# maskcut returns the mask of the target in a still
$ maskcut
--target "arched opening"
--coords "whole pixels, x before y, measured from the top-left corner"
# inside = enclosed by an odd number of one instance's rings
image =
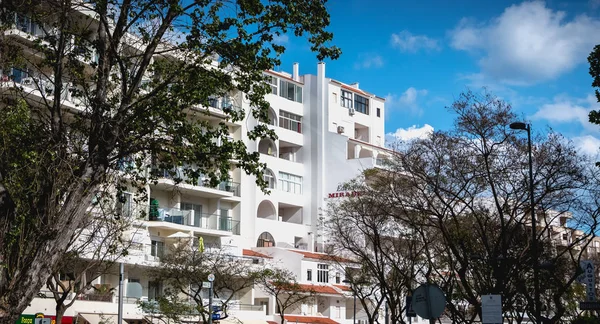
[[[276,220],[277,214],[275,206],[269,201],[267,200],[263,200],[259,205],[257,211],[257,217],[267,219]]]
[[[274,174],[270,169],[266,169],[263,175],[263,179],[267,182],[267,185],[269,189],[275,189],[276,187],[276,179]]]
[[[275,242],[273,236],[268,232],[263,232],[258,238],[256,246],[259,247],[273,247],[275,246]]]
[[[269,118],[268,124],[273,126],[277,126],[277,116],[275,112],[272,108],[269,108],[268,114],[268,118]]]
[[[273,140],[266,138],[262,138],[259,143],[258,148],[259,153],[268,155],[273,156],[277,156],[277,148]]]

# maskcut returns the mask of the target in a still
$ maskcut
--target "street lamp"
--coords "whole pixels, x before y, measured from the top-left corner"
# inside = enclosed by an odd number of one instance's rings
[[[522,122],[514,122],[509,125],[510,128],[514,130],[523,130],[527,131],[528,139],[529,169],[529,187],[530,205],[530,209],[532,228],[532,246],[534,281],[534,315],[538,321],[540,317],[540,308],[539,306],[540,298],[538,268],[538,261],[536,227],[536,218],[534,205],[535,203],[534,198],[533,175],[532,149],[531,138],[531,124],[527,124]]]
[[[353,292],[354,301],[353,302],[353,324],[356,324],[356,290],[355,292],[356,287],[354,287]],[[341,282],[345,283],[350,284],[352,287],[353,283],[351,280],[346,279]]]

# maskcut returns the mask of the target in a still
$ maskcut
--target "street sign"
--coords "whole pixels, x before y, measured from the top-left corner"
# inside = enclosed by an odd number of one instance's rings
[[[407,296],[406,299],[405,307],[406,311],[406,317],[416,317],[417,315],[412,306],[412,296]]]
[[[501,295],[484,295],[481,297],[482,305],[482,323],[487,324],[503,324],[502,313],[502,308]]]
[[[580,266],[583,270],[583,274],[578,277],[578,281],[586,285],[586,293],[587,297],[586,301],[595,301],[595,267],[593,261],[588,260],[580,261]]]
[[[412,295],[412,307],[416,313],[416,314],[425,319],[434,319],[439,317],[444,311],[446,303],[446,299],[442,290],[436,284],[423,284],[414,291]]]
[[[600,310],[600,302],[590,301],[592,302],[589,301],[585,302],[580,302],[579,305],[580,310]]]
[[[215,279],[215,275],[211,273],[211,274],[208,275],[208,280],[209,282],[213,282]]]
[[[211,286],[211,282],[202,282],[202,288],[210,288]]]

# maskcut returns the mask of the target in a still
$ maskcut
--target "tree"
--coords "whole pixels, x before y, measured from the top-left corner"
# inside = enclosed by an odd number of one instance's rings
[[[0,323],[13,323],[56,268],[73,234],[82,224],[88,205],[98,188],[107,182],[123,160],[129,159],[135,167],[121,170],[143,190],[144,184],[157,178],[159,170],[181,167],[192,184],[203,173],[213,186],[228,178],[229,169],[239,168],[255,176],[261,188],[265,188],[258,153],[249,153],[241,140],[229,140],[227,122],[238,122],[249,116],[262,121],[267,120],[268,104],[263,96],[271,89],[264,81],[263,71],[278,65],[285,48],[273,42],[274,36],[289,32],[306,37],[319,60],[339,57],[340,49],[329,45],[333,35],[325,30],[330,20],[323,1],[272,1],[267,4],[257,0],[246,1],[106,0],[79,1],[65,0],[8,0],[1,3],[0,40],[3,90],[0,113],[0,260],[2,267],[0,278]],[[211,96],[231,96],[238,106],[250,104],[249,110],[223,109],[226,116],[224,122],[210,122],[204,118]],[[260,124],[245,135],[251,139],[275,136],[265,125]]]
[[[113,195],[101,191],[95,198],[88,214],[84,219],[79,230],[74,233],[69,244],[69,248],[60,261],[56,271],[48,278],[46,286],[52,294],[56,302],[56,323],[61,324],[63,316],[66,310],[73,305],[80,295],[84,294],[93,289],[92,283],[98,278],[109,271],[119,259],[125,256],[130,245],[130,241],[125,235],[129,233],[135,235],[136,227],[132,226],[133,215],[128,211],[124,211],[121,205],[113,200]]]
[[[382,220],[378,228],[388,231],[385,235],[401,241],[410,232],[422,259],[412,260],[416,281],[437,283],[444,291],[448,299],[447,315],[456,323],[471,323],[481,318],[481,294],[499,294],[503,295],[503,311],[511,322],[522,322],[525,313],[537,323],[556,322],[562,319],[575,293],[574,281],[580,272],[579,261],[587,255],[586,249],[597,231],[600,213],[598,171],[586,157],[579,155],[571,143],[553,132],[533,137],[533,157],[535,214],[539,222],[536,239],[537,256],[532,255],[531,218],[532,209],[529,203],[528,158],[527,139],[506,127],[518,119],[508,104],[488,93],[480,94],[465,92],[448,109],[456,115],[453,131],[437,131],[426,139],[398,144],[385,170],[367,172],[368,176],[358,180],[354,189],[361,192],[359,196],[347,198],[335,212],[333,218],[361,216],[368,219]],[[534,262],[538,262],[540,270],[541,296],[546,306],[540,318],[536,318],[532,272]],[[358,233],[361,240],[375,241],[374,230]],[[408,258],[410,254],[394,251],[398,258]],[[366,245],[374,253],[381,248]],[[569,236],[569,240],[562,240],[562,234]],[[375,277],[379,274],[371,270],[371,275]]]
[[[593,79],[592,86],[593,88],[600,88],[600,45],[596,45],[593,50],[588,57],[588,61],[590,65],[589,72]],[[589,114],[589,122],[596,124],[600,124],[600,110],[592,110]],[[600,90],[596,89],[595,94],[599,103],[600,101]]]
[[[158,298],[158,308],[155,301],[141,303],[146,310],[157,309],[153,312],[178,322],[183,317],[198,316],[202,323],[206,323],[211,313],[208,308],[208,289],[203,287],[203,282],[208,282],[208,275],[212,273],[215,277],[213,284],[213,292],[216,299],[215,305],[220,306],[224,313],[224,318],[228,317],[227,307],[232,298],[252,288],[264,274],[264,270],[251,264],[250,260],[245,260],[232,256],[226,248],[213,248],[203,251],[192,247],[188,239],[182,239],[167,254],[162,257],[160,266],[148,270],[149,275],[154,281],[162,283],[166,287],[164,295]]]
[[[281,319],[281,324],[285,324],[285,315],[287,310],[293,309],[298,307],[305,301],[312,300],[316,295],[314,288],[307,288],[302,286],[297,282],[294,274],[290,270],[279,268],[274,268],[272,269],[266,269],[258,284],[264,292],[274,297]]]

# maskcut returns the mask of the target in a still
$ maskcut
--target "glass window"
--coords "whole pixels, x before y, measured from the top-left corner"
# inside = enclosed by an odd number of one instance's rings
[[[268,188],[273,189],[275,189],[276,184],[276,180],[271,170],[266,170],[263,176],[264,181],[267,182],[268,186]]]
[[[318,264],[317,267],[317,281],[321,283],[328,283],[328,265],[326,264]]]
[[[282,172],[279,172],[279,177],[278,182],[279,190],[296,194],[302,194],[302,177],[295,175]]]
[[[282,110],[280,110],[279,115],[279,126],[283,128],[287,129],[300,133],[302,133],[302,117]]]
[[[164,247],[164,243],[159,241],[152,240],[151,243],[151,255],[159,258],[163,256]]]
[[[302,87],[293,83],[287,81],[281,80],[280,83],[280,96],[296,102],[302,103]]]
[[[269,82],[271,89],[271,93],[277,95],[278,91],[278,80],[276,77],[272,76],[268,76]]]
[[[355,98],[355,110],[358,112],[369,115],[369,99],[355,94],[354,96]]]
[[[307,272],[307,281],[312,281],[312,269],[308,269]]]
[[[257,247],[271,247],[275,246],[274,241],[274,239],[271,234],[267,232],[263,232],[259,237],[257,243]]]
[[[342,90],[341,93],[341,106],[347,108],[352,108],[352,93],[348,91]]]
[[[377,108],[376,113],[377,117],[382,117],[380,116],[381,114],[381,109],[379,108]]]

